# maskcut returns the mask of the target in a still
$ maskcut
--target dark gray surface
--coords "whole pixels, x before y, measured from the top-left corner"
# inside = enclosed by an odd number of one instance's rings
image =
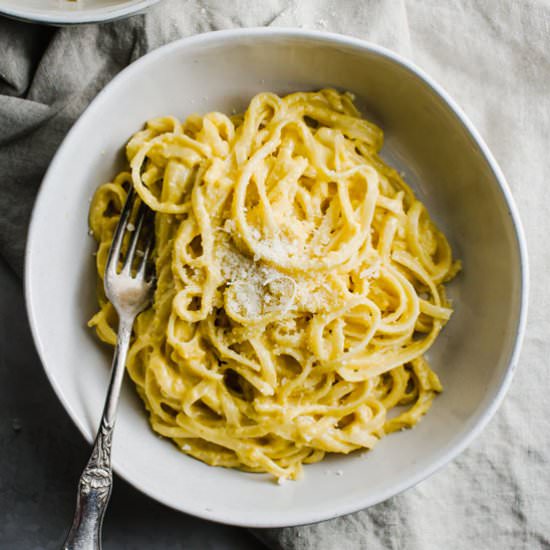
[[[21,283],[0,258],[0,550],[35,550],[58,549],[72,518],[77,478],[88,457],[89,447],[66,414],[51,388],[35,351],[27,321]],[[207,522],[173,511],[144,496],[117,477],[104,528],[104,549],[258,550],[266,548],[246,530]]]

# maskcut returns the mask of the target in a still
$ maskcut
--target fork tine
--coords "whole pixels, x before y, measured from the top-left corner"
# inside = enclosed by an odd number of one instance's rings
[[[148,259],[152,248],[154,236],[152,232],[148,239],[145,248],[143,258],[137,270],[136,275],[136,279],[144,279],[147,266]]]
[[[106,265],[106,273],[109,271],[116,273],[118,261],[120,254],[122,242],[125,231],[132,208],[135,197],[135,192],[132,187],[129,192],[118,222],[113,240],[110,248]]]
[[[133,231],[132,235],[121,272],[130,273],[135,253],[144,219],[146,210],[145,209],[145,205],[141,203],[138,210],[137,217]]]

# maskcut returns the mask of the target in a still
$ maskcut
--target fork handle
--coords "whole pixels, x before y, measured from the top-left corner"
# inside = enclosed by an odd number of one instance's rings
[[[134,318],[127,319],[120,317],[117,342],[115,350],[110,381],[99,430],[95,440],[90,458],[80,478],[78,487],[76,508],[73,523],[61,550],[101,550],[101,535],[103,519],[107,508],[112,488],[113,476],[111,461],[111,448],[113,432],[122,381],[124,376],[126,360]]]
[[[102,419],[101,427],[96,438],[91,456],[79,480],[76,508],[72,526],[63,547],[63,550],[101,550],[101,533],[103,520],[110,496],[113,478],[110,455],[113,430],[113,426],[108,424]]]

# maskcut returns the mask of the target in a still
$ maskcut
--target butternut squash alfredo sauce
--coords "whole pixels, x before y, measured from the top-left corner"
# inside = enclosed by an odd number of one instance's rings
[[[343,453],[372,448],[383,435],[417,424],[442,386],[424,357],[452,313],[443,286],[461,267],[453,261],[449,244],[401,177],[378,157],[383,141],[383,131],[360,116],[348,94],[325,89],[317,93],[295,93],[283,98],[269,92],[255,96],[244,115],[229,117],[218,112],[190,116],[183,124],[171,116],[151,120],[126,145],[130,170],[98,188],[90,209],[90,226],[98,242],[97,269],[101,280],[116,224],[130,185],[155,214],[155,259],[157,283],[153,304],[136,320],[127,368],[148,411],[154,431],[173,440],[182,451],[209,464],[272,474],[281,480],[299,478],[303,464],[320,461],[326,453]],[[100,310],[89,322],[103,341],[115,344],[116,314],[99,285]]]

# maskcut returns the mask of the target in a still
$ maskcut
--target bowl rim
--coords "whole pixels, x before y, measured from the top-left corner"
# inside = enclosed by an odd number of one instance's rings
[[[68,11],[57,12],[52,10],[51,12],[45,8],[42,10],[36,10],[21,8],[14,8],[0,5],[0,14],[10,18],[22,21],[27,22],[58,26],[66,26],[108,22],[138,14],[140,12],[159,2],[161,0],[135,0],[132,4],[125,6],[119,6],[92,8],[72,12]]]
[[[87,441],[91,443],[94,437],[71,407],[60,386],[46,365],[40,333],[34,313],[32,282],[32,255],[34,236],[37,232],[35,212],[40,209],[48,187],[48,182],[57,169],[61,153],[86,119],[93,116],[113,88],[135,71],[172,51],[192,46],[258,37],[301,39],[373,53],[399,65],[434,91],[447,106],[472,138],[488,165],[507,206],[519,254],[520,298],[513,345],[507,361],[507,367],[495,390],[492,400],[473,416],[469,430],[443,453],[405,481],[373,495],[366,494],[361,498],[335,509],[328,507],[325,513],[303,512],[290,522],[282,522],[275,517],[267,521],[251,519],[245,522],[226,514],[210,510],[195,509],[185,504],[177,506],[164,497],[161,491],[142,487],[139,481],[117,466],[117,461],[113,459],[113,467],[116,473],[143,493],[169,507],[207,520],[238,526],[264,528],[304,525],[327,520],[373,506],[416,485],[433,474],[458,456],[482,431],[494,415],[508,390],[516,369],[525,331],[528,303],[529,272],[526,240],[517,207],[503,173],[483,139],[463,111],[444,89],[414,63],[383,47],[364,40],[335,33],[291,28],[276,28],[254,27],[208,32],[177,40],[161,47],[135,61],[114,77],[94,99],[69,131],[54,156],[40,186],[31,217],[25,254],[24,288],[28,319],[37,351],[49,381],[68,414]]]

